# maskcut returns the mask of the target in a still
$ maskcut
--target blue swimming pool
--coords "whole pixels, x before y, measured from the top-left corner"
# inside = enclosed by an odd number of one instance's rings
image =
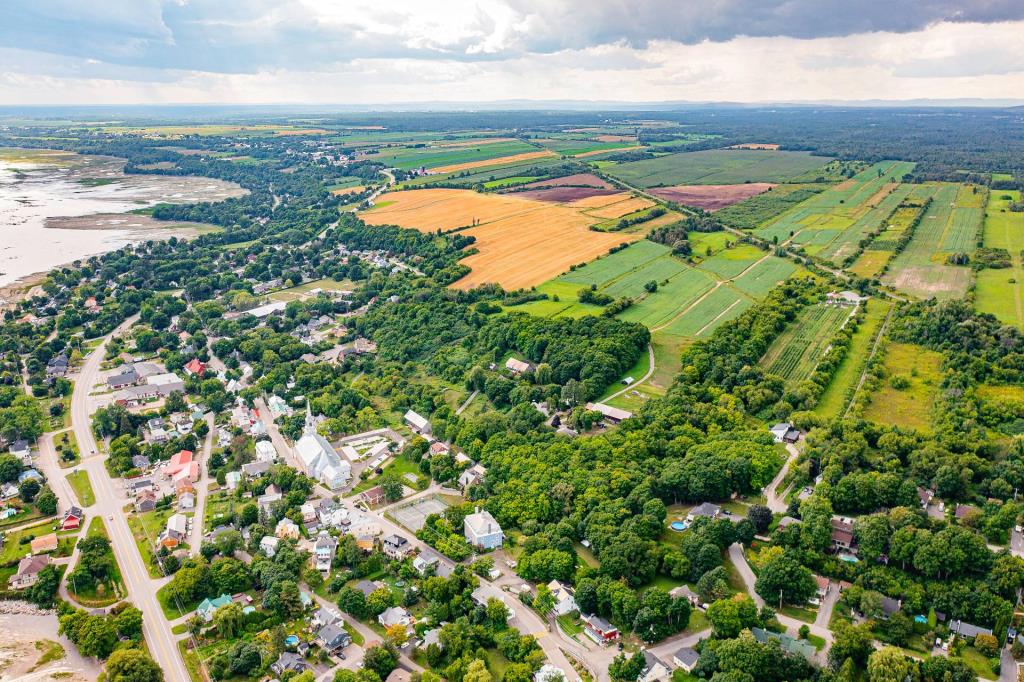
[[[299,640],[298,636],[294,635],[289,635],[291,636],[286,637],[285,642],[286,646],[294,646],[298,644]]]
[[[675,521],[670,524],[670,528],[674,531],[680,532],[686,530],[688,526],[687,522],[681,521]]]

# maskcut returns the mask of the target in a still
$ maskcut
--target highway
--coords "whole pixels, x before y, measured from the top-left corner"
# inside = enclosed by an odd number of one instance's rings
[[[130,327],[138,317],[134,316],[124,322],[87,357],[76,381],[71,403],[72,426],[84,459],[81,468],[88,470],[96,500],[93,509],[102,515],[129,594],[129,599],[143,613],[143,633],[149,650],[153,658],[163,671],[167,682],[188,682],[190,678],[181,657],[169,623],[165,618],[156,597],[157,586],[150,578],[135,543],[122,508],[129,502],[120,496],[104,465],[106,457],[90,456],[99,449],[91,429],[91,415],[89,393],[100,377],[100,368],[110,336]]]

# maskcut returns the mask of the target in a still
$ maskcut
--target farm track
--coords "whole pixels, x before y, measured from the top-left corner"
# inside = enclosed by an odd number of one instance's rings
[[[714,292],[723,285],[728,286],[728,283],[737,279],[765,260],[769,258],[771,254],[767,254],[749,265],[741,271],[731,278],[717,281],[714,286],[681,311],[664,322],[651,329],[652,333],[663,330],[670,326],[677,320],[693,309]],[[733,289],[742,298],[752,299],[749,295],[744,292]],[[739,299],[728,308],[730,309],[735,306],[739,301]],[[723,315],[728,309],[722,312]]]
[[[887,329],[892,317],[895,306],[891,306],[875,337],[871,350],[866,360],[858,382],[843,413],[844,420],[848,416],[862,387],[866,380],[869,364],[876,354],[881,343],[885,336]]]
[[[628,391],[646,382],[654,374],[656,367],[655,357],[654,355],[653,346],[649,343],[647,348],[649,355],[649,368],[646,374],[638,380],[604,399],[604,403],[622,395]]]

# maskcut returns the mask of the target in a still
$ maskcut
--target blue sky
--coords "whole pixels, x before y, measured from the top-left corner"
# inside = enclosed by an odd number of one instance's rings
[[[0,17],[0,101],[6,104],[239,103],[375,103],[525,99],[649,101],[668,100],[794,101],[801,100],[1014,97],[1024,92],[1024,0],[859,0],[443,0],[91,0],[4,0]]]

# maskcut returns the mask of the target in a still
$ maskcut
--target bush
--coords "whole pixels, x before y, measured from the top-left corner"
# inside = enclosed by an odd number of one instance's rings
[[[994,635],[982,633],[976,637],[974,645],[976,649],[986,657],[993,657],[998,653],[999,647],[998,642]]]

